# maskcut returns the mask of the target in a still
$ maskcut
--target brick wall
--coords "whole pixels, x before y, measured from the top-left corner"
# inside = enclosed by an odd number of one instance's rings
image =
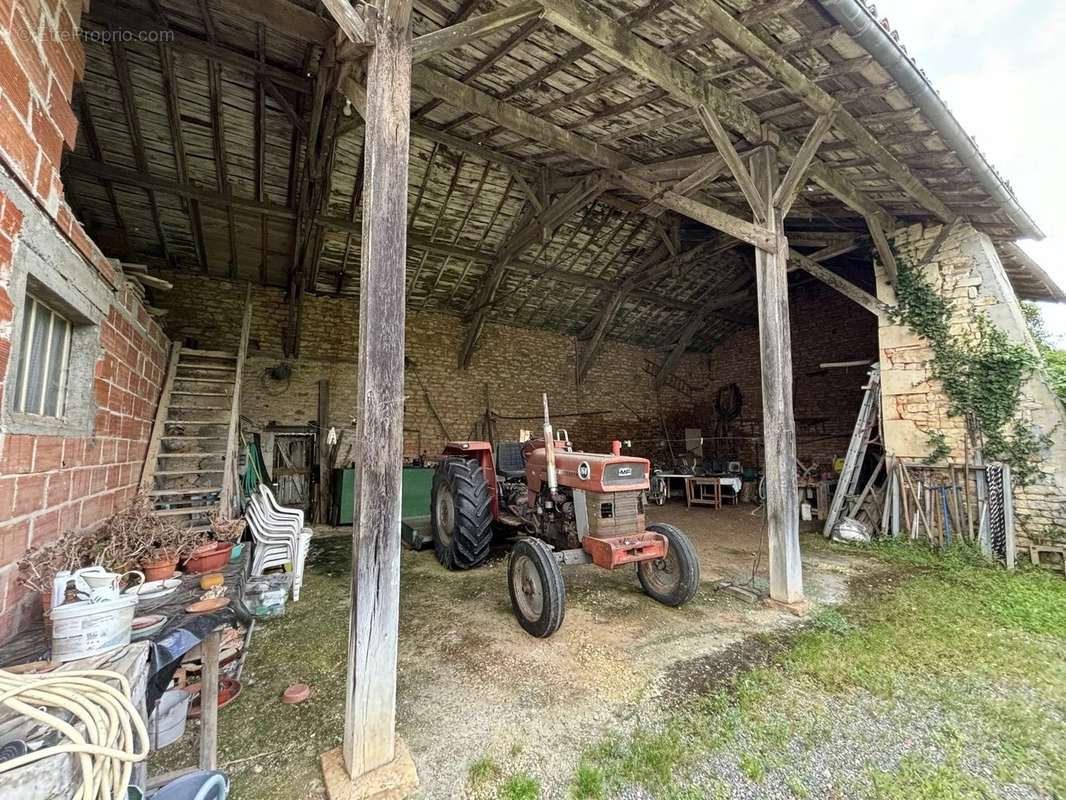
[[[26,435],[0,424],[0,643],[39,613],[40,604],[18,585],[16,561],[30,549],[48,542],[67,529],[90,529],[127,502],[136,489],[165,366],[167,340],[158,324],[147,315],[140,295],[88,237],[64,199],[58,169],[64,148],[73,148],[78,125],[70,103],[74,82],[83,75],[84,51],[76,33],[83,5],[81,0],[0,0],[0,403],[5,403],[5,385],[10,385],[12,331],[21,323],[13,268],[22,246],[45,252],[52,266],[71,284],[87,273],[94,286],[81,288],[99,298],[98,351],[93,373],[93,419],[87,435],[69,436]]]
[[[877,319],[856,304],[825,285],[813,279],[793,287],[790,292],[790,328],[793,351],[794,411],[797,429],[797,457],[806,464],[827,464],[846,451],[861,404],[867,371],[866,367],[822,369],[820,365],[863,360],[874,361],[877,357]],[[740,387],[743,397],[742,413],[733,427],[744,440],[739,452],[743,462],[751,463],[762,450],[762,399],[758,331],[746,328],[715,349],[710,358],[710,371],[714,387],[735,383]]]
[[[885,438],[890,451],[907,459],[922,460],[930,453],[928,433],[943,432],[952,451],[952,461],[963,462],[964,421],[948,413],[949,401],[939,383],[931,375],[932,354],[928,344],[905,326],[884,323],[879,330],[883,375],[883,405]],[[973,329],[977,313],[984,313],[1014,340],[1035,348],[1019,304],[990,238],[969,226],[958,226],[924,270],[925,277],[953,306],[952,330],[962,336]],[[1066,536],[1066,409],[1053,393],[1042,375],[1034,374],[1024,387],[1020,414],[1032,427],[1052,437],[1052,445],[1040,457],[1041,477],[1031,486],[1015,488],[1016,531],[1023,546],[1027,541]],[[921,260],[942,229],[938,226],[926,228],[916,225],[898,232],[894,243],[901,256],[915,263]],[[893,291],[878,268],[878,294],[887,302],[896,302]]]
[[[466,438],[488,402],[499,416],[525,418],[499,420],[499,434],[506,438],[537,426],[541,391],[549,391],[556,427],[565,427],[580,447],[603,449],[615,438],[634,440],[634,451],[651,458],[666,458],[659,401],[672,438],[683,439],[684,427],[701,428],[709,437],[714,425],[714,396],[720,387],[736,381],[744,393],[743,421],[754,426],[761,459],[761,405],[757,331],[748,328],[709,355],[688,354],[675,372],[693,391],[664,387],[658,396],[654,379],[645,369],[649,362],[660,363],[663,355],[608,342],[582,386],[575,383],[575,339],[548,332],[491,325],[485,329],[471,367],[463,372],[455,368],[463,331],[458,317],[409,311],[406,334],[408,360],[405,414],[408,454],[438,451],[446,438],[427,401],[427,393],[452,438]],[[356,403],[357,302],[346,299],[307,297],[299,360],[288,362],[293,373],[287,383],[265,377],[266,371],[283,362],[278,343],[284,319],[284,294],[277,289],[254,289],[250,355],[245,367],[242,413],[260,427],[270,424],[305,424],[317,415],[318,380],[330,380],[331,425],[349,425]],[[876,324],[864,310],[827,288],[808,284],[793,293],[793,334],[796,350],[797,416],[819,419],[820,430],[830,432],[800,439],[801,458],[827,460],[844,449],[858,410],[865,370],[833,371],[811,376],[821,362],[876,358]],[[155,303],[170,310],[164,323],[171,338],[192,337],[201,347],[236,349],[240,330],[244,285],[176,272],[165,274],[176,288],[156,298]],[[608,412],[569,418],[566,413]],[[750,465],[756,456],[739,453]]]

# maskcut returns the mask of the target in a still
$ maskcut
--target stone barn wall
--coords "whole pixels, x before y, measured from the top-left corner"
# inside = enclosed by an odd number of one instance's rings
[[[889,451],[905,459],[922,460],[930,453],[929,432],[943,432],[951,449],[952,461],[963,462],[964,421],[948,414],[949,402],[940,384],[931,377],[932,352],[927,343],[906,326],[884,322],[880,328],[885,436]],[[1014,341],[1036,350],[1021,309],[990,238],[967,225],[959,225],[924,270],[925,276],[953,306],[952,330],[961,335],[973,329],[977,313],[984,313]],[[1021,543],[1066,536],[1066,409],[1051,390],[1042,373],[1034,374],[1023,388],[1021,415],[1037,430],[1051,436],[1052,444],[1040,457],[1040,478],[1029,486],[1015,488],[1016,531]],[[894,245],[903,258],[919,264],[942,229],[917,225],[897,232]],[[886,302],[895,303],[895,295],[878,267],[878,294]]]

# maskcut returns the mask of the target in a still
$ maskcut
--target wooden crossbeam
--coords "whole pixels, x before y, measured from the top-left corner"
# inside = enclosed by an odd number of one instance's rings
[[[700,105],[697,110],[704,128],[738,184],[754,215],[756,222],[761,223],[765,221],[765,210],[767,199],[761,196],[737,151],[733,142],[715,111],[706,105]]]
[[[343,32],[355,44],[369,44],[372,40],[372,36],[365,19],[360,11],[353,7],[349,0],[322,0],[323,5],[327,8],[331,16]]]
[[[664,191],[631,173],[641,165],[627,156],[539,118],[519,108],[502,102],[480,91],[428,68],[424,64],[413,68],[413,77],[419,86],[452,105],[491,120],[522,135],[612,171],[612,179],[623,188],[757,247],[769,247],[770,237],[757,226],[695,200],[683,197],[669,190]]]
[[[757,114],[741,102],[683,64],[634,34],[583,0],[539,0],[545,8],[545,18],[553,24],[591,46],[598,52],[696,108],[704,106],[714,112],[725,126],[735,131],[754,145],[763,141],[762,125]],[[809,177],[849,206],[863,214],[877,216],[884,226],[894,229],[895,221],[892,215],[858,191],[847,177],[816,161],[810,168]],[[789,163],[796,154],[798,145],[791,141],[782,141],[779,154]]]
[[[861,306],[880,319],[886,318],[890,310],[887,305],[851,282],[833,272],[813,258],[792,249],[789,252],[789,258],[806,272]]]
[[[683,5],[695,14],[699,19],[712,25],[729,45],[750,59],[797,96],[809,108],[819,115],[837,110],[837,126],[914,200],[946,222],[950,222],[957,216],[937,197],[897,158],[870,133],[861,122],[840,106],[832,97],[801,71],[777,53],[714,0],[682,0]]]
[[[530,0],[526,0],[512,6],[505,6],[501,8],[415,38],[412,43],[412,56],[414,63],[425,61],[441,53],[464,46],[499,31],[540,17],[544,13],[539,4]],[[343,0],[331,0],[336,3]]]
[[[831,129],[836,110],[820,115],[808,134],[778,187],[772,200],[773,205],[779,208],[783,217],[787,216],[796,199],[801,186],[822,142]]]
[[[751,301],[755,295],[750,289],[743,289],[709,300],[705,297],[699,308],[690,318],[677,334],[673,341],[671,350],[661,367],[657,376],[657,381],[662,384],[673,372],[698,332],[714,312]],[[744,283],[751,283],[750,278],[746,278]]]
[[[133,145],[134,158],[139,170],[147,171],[147,159],[139,115],[134,99],[134,94],[125,47],[120,37],[114,37],[111,42],[111,53],[118,85],[121,105],[126,121],[127,128]],[[165,261],[170,265],[171,259],[167,237],[162,222],[154,191],[149,188],[146,192],[155,231]]]
[[[889,282],[894,285],[898,278],[898,272],[895,257],[884,231],[879,222],[872,218],[867,218],[867,223],[872,239]]]
[[[547,239],[562,222],[580,208],[594,201],[606,188],[606,181],[602,175],[594,175],[583,180],[538,212],[531,208],[516,229],[506,236],[493,264],[483,280],[479,289],[471,299],[467,311],[470,317],[459,355],[459,367],[463,369],[469,366],[485,323],[489,308],[503,280],[511,261],[534,242],[542,238]]]

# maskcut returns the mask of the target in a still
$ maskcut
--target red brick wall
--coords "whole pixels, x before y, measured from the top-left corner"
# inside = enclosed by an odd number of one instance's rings
[[[789,298],[794,382],[794,410],[797,426],[797,454],[801,461],[825,463],[845,452],[862,400],[866,368],[821,370],[820,364],[867,359],[876,360],[878,356],[877,319],[850,300],[817,281],[811,281],[791,289]],[[717,347],[710,355],[710,375],[715,389],[735,382],[743,394],[742,413],[734,428],[755,440],[740,449],[742,462],[753,463],[752,445],[757,443],[761,461],[762,402],[758,332],[754,329],[746,329]]]
[[[22,435],[0,429],[0,642],[5,641],[39,612],[39,603],[19,586],[16,561],[31,548],[45,544],[67,529],[90,529],[127,502],[135,492],[165,368],[167,341],[160,327],[147,314],[140,299],[77,223],[62,195],[59,167],[64,147],[74,148],[78,124],[70,105],[74,82],[84,74],[84,50],[76,34],[83,0],[0,0],[0,172],[10,173],[25,193],[21,199],[0,193],[0,403],[10,359],[11,330],[20,323],[9,293],[13,258],[17,251],[24,213],[45,213],[114,294],[110,309],[100,325],[100,353],[95,366],[94,393],[96,412],[91,436],[70,438]]]
[[[126,288],[117,293],[107,318],[100,324],[100,356],[95,367],[94,394],[97,407],[92,436],[69,438],[12,434],[0,435],[0,641],[6,640],[37,612],[37,603],[18,584],[15,561],[30,549],[46,544],[68,529],[90,529],[130,501],[136,490],[166,366],[167,340],[159,326],[149,318],[134,291]]]

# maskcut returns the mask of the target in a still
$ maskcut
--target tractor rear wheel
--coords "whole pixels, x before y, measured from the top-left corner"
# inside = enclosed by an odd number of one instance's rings
[[[668,543],[667,555],[662,559],[640,562],[637,566],[638,578],[645,593],[659,602],[674,607],[683,605],[693,598],[699,586],[700,578],[700,567],[697,552],[688,537],[679,529],[670,525],[657,523],[648,526],[648,530],[665,536]]]
[[[490,498],[483,471],[477,460],[461,458],[446,458],[439,463],[433,478],[431,498],[431,526],[435,552],[440,562],[450,570],[465,570],[479,566],[487,558],[492,537]]]
[[[556,632],[562,624],[565,613],[565,590],[561,569],[551,548],[541,540],[532,538],[522,538],[515,544],[510,557],[508,568],[508,583],[513,613],[524,630],[535,637],[546,638]]]

